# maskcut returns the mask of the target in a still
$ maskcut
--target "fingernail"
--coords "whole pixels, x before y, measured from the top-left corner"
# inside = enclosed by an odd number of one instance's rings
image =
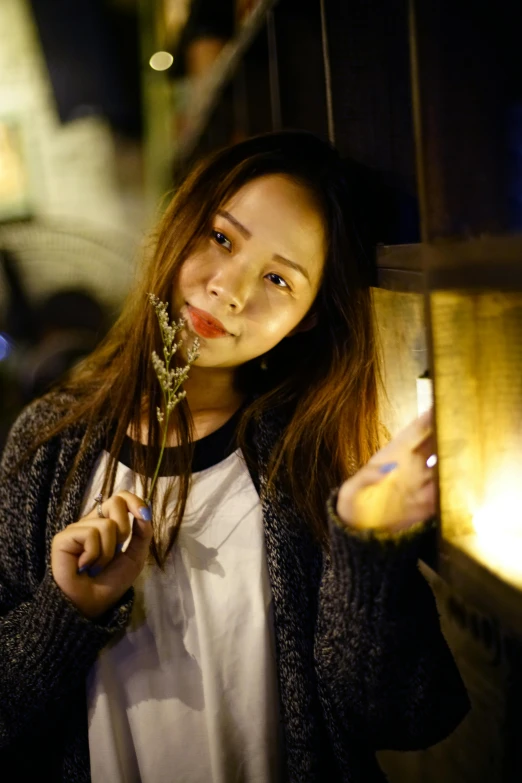
[[[79,575],[85,572],[89,567],[89,565],[87,564],[77,569],[77,574],[79,574]]]
[[[100,566],[93,566],[93,567],[89,569],[88,573],[91,578],[93,578],[100,574],[104,567]]]
[[[138,509],[139,517],[144,521],[150,522],[152,518],[151,510],[148,506],[143,506]]]
[[[120,542],[122,543],[117,544],[116,549],[116,553],[120,553],[122,550],[124,543],[125,542]]]
[[[388,474],[394,470],[398,467],[398,463],[396,462],[389,462],[391,463],[386,463],[380,466],[379,467],[379,471],[384,474]]]

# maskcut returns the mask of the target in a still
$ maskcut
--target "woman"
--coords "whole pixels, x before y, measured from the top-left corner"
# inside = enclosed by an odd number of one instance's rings
[[[282,133],[255,138],[215,154],[192,173],[173,199],[160,223],[155,252],[108,338],[57,390],[29,407],[15,424],[3,456],[1,477],[0,740],[6,762],[66,781],[351,781],[383,781],[374,753],[379,748],[415,749],[440,741],[457,725],[468,709],[467,695],[441,633],[433,596],[417,569],[417,557],[434,505],[433,478],[425,462],[433,448],[429,418],[420,419],[383,448],[378,413],[379,376],[369,290],[358,267],[359,251],[349,217],[350,192],[335,151],[307,133]],[[177,364],[182,368],[197,336],[201,346],[184,387],[186,394],[171,413],[160,477],[147,504],[163,431],[157,416],[163,397],[150,357],[162,349],[156,315],[147,298],[148,291],[169,304],[173,319],[185,318]]]

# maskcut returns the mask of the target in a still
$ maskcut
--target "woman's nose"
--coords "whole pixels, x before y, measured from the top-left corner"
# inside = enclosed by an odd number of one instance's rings
[[[245,275],[238,270],[231,272],[225,272],[222,270],[208,281],[207,290],[210,296],[219,301],[221,305],[232,311],[237,312],[241,311],[245,305],[248,295],[248,289],[249,285]]]

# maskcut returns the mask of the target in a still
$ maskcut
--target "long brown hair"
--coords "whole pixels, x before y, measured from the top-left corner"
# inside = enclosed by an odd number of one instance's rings
[[[181,264],[208,232],[217,209],[249,181],[266,174],[283,173],[308,188],[315,198],[325,220],[328,248],[322,283],[313,307],[318,321],[312,329],[281,341],[266,357],[268,369],[260,374],[258,359],[239,367],[237,380],[250,400],[238,428],[238,442],[246,453],[248,423],[274,408],[285,407],[290,418],[271,456],[269,485],[283,479],[318,540],[326,542],[325,502],[329,489],[360,468],[380,446],[381,434],[378,412],[380,377],[370,288],[364,275],[360,249],[352,222],[350,186],[336,152],[327,144],[305,132],[283,132],[256,137],[215,153],[197,166],[178,189],[158,225],[154,254],[146,261],[140,278],[128,296],[118,320],[101,345],[69,375],[59,388],[71,395],[59,423],[41,441],[80,421],[88,425],[78,463],[99,420],[111,422],[109,447],[111,456],[104,481],[104,493],[112,493],[118,458],[128,428],[138,442],[143,416],[148,416],[149,446],[159,445],[160,432],[155,413],[161,394],[150,360],[152,350],[161,351],[161,341],[155,313],[147,301],[147,292],[153,292],[160,300],[170,302]],[[180,447],[177,451],[178,492],[174,526],[168,526],[165,513],[169,491],[160,509],[154,507],[152,555],[161,566],[175,541],[184,512],[191,482],[192,418],[185,400],[176,407],[171,419]],[[150,478],[154,468],[152,451],[135,448],[135,471]]]

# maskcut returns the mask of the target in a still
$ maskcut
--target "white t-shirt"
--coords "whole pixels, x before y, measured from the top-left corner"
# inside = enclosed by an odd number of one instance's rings
[[[156,565],[147,565],[135,584],[135,599],[131,621],[124,632],[103,649],[87,678],[90,762],[93,783],[276,783],[280,778],[279,711],[270,590],[266,559],[260,501],[239,449],[212,466],[193,474],[193,484],[177,542],[169,556],[163,573]],[[85,494],[82,515],[92,508],[95,495],[99,492],[108,455],[105,451],[99,458]],[[141,481],[129,467],[119,462],[114,492],[124,488],[140,494]],[[196,442],[200,452],[213,435]],[[168,478],[160,478],[160,492]]]

